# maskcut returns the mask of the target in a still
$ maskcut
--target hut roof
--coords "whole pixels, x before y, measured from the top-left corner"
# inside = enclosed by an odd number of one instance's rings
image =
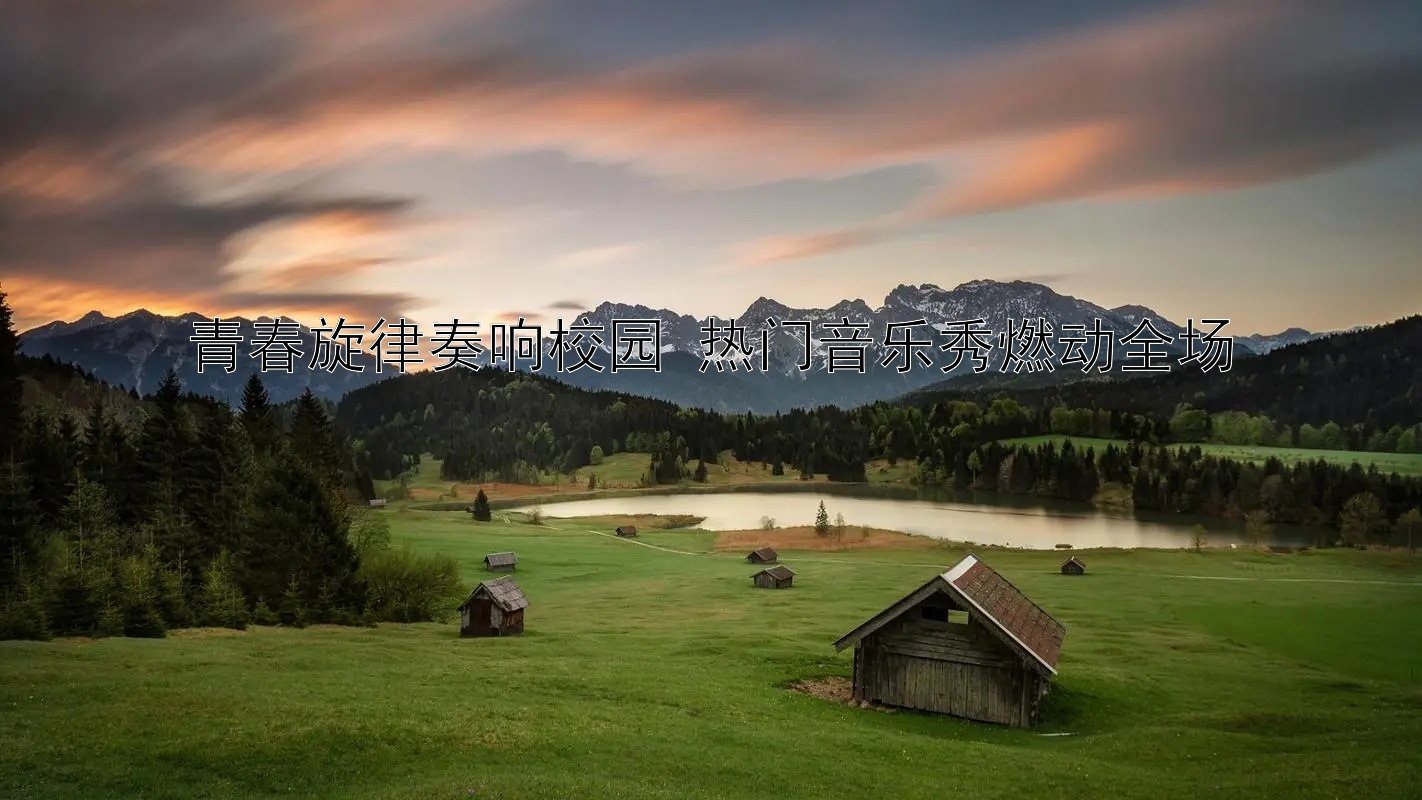
[[[795,575],[794,571],[784,565],[777,565],[761,570],[758,574],[768,574],[778,580],[785,580],[791,578]]]
[[[484,560],[486,565],[490,567],[511,566],[516,565],[516,555],[512,552],[503,552],[499,553],[493,553],[486,555]]]
[[[1061,567],[1065,567],[1069,564],[1074,563],[1084,568],[1085,564],[1074,556],[1072,556],[1062,563]]]
[[[459,608],[461,611],[470,604],[482,588],[499,608],[506,612],[511,612],[526,608],[528,604],[527,598],[511,577],[505,576],[493,580],[482,582],[476,586],[469,596]]]
[[[1049,675],[1054,675],[1066,629],[1063,625],[1031,601],[1008,581],[973,555],[969,555],[947,572],[940,574],[834,643],[837,651],[857,643],[934,594],[940,592],[946,593],[965,608],[976,611],[981,621],[1009,646]]]
[[[635,534],[637,531],[637,527],[630,525],[625,525],[623,526],[619,526],[615,529],[617,533],[626,533]]]
[[[775,560],[779,557],[774,549],[770,547],[764,547],[753,550],[751,554],[765,560]]]

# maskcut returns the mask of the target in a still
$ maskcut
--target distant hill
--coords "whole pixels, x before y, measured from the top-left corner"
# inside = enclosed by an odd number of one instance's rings
[[[1001,391],[1030,406],[1056,399],[1078,408],[1083,406],[1168,414],[1182,401],[1210,411],[1235,410],[1264,415],[1288,425],[1335,423],[1349,425],[1371,421],[1375,426],[1412,425],[1422,420],[1422,316],[1412,316],[1389,324],[1331,334],[1282,347],[1256,357],[1237,360],[1230,372],[1205,374],[1196,369],[1180,369],[1168,374],[1127,379],[1117,375],[1050,386],[1013,387],[1009,385],[957,388],[950,384],[914,393],[904,399],[913,404],[924,404],[945,399],[985,399]]]
[[[111,413],[126,421],[134,419],[141,402],[128,391],[101,381],[76,366],[45,357],[39,358],[20,355],[17,359],[22,390],[22,403],[25,408],[40,408],[50,412],[65,411],[80,417],[96,403],[100,403]]]

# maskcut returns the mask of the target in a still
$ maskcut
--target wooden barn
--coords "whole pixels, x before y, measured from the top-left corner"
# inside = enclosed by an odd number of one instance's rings
[[[636,526],[626,525],[617,527],[615,530],[616,535],[620,537],[635,537],[637,534]]]
[[[484,559],[485,568],[487,571],[504,572],[516,571],[516,556],[513,552],[489,553]]]
[[[759,563],[772,564],[778,562],[778,554],[773,548],[767,547],[763,547],[755,550],[747,555],[746,560],[750,563]]]
[[[754,585],[759,588],[774,589],[791,588],[795,572],[783,565],[778,565],[760,571],[752,576]]]
[[[526,597],[510,575],[480,583],[459,608],[461,615],[461,636],[472,637],[502,636],[522,634],[524,628],[524,611],[529,605]]]
[[[1082,575],[1085,571],[1085,564],[1073,556],[1061,564],[1060,570],[1063,575]]]
[[[1038,706],[1053,679],[1066,628],[989,567],[970,554],[952,569],[937,576],[835,642],[837,652],[854,645],[853,696],[855,700],[938,713],[1015,727],[1029,727],[1037,721]]]

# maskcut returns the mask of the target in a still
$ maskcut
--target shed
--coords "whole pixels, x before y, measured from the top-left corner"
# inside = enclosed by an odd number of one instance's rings
[[[1075,557],[1071,557],[1066,561],[1061,564],[1060,570],[1062,574],[1069,575],[1082,575],[1085,571],[1085,564]]]
[[[837,652],[854,645],[853,696],[855,700],[950,715],[1016,727],[1029,727],[1037,722],[1039,704],[1054,676],[1066,628],[975,556],[969,555],[947,572],[938,575],[834,643]]]
[[[636,526],[626,525],[617,527],[615,531],[616,535],[622,537],[635,537],[637,534]]]
[[[752,576],[754,585],[759,588],[774,589],[791,588],[795,572],[784,565],[778,565],[760,571]]]
[[[379,508],[387,506],[387,500],[382,498],[368,500],[368,506],[372,508]]]
[[[747,555],[746,560],[751,563],[774,563],[778,561],[778,554],[772,547],[763,547],[755,550]]]
[[[493,553],[486,555],[484,559],[485,569],[489,571],[514,571],[516,567],[516,555],[512,552],[504,552],[500,553]]]
[[[528,606],[527,598],[509,575],[480,583],[459,608],[461,615],[461,636],[472,637],[501,636],[522,634],[524,627],[524,611]]]

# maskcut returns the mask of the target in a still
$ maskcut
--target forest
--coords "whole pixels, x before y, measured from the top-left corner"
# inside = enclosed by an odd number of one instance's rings
[[[1417,425],[1422,404],[1422,314],[1371,328],[1334,334],[1281,348],[1264,355],[1237,359],[1228,372],[1202,373],[1194,369],[1122,380],[1113,377],[1082,380],[1079,374],[1060,372],[1061,379],[1078,378],[1070,382],[1044,386],[1039,379],[1011,392],[1022,402],[1032,406],[1065,405],[1170,415],[1180,403],[1189,403],[1210,413],[1232,411],[1264,416],[1296,430],[1305,424],[1335,423],[1347,431],[1348,449],[1369,449],[1369,439],[1377,430]],[[986,388],[955,389],[951,381],[913,394],[909,401],[921,406],[957,399],[985,402],[1011,380]],[[1293,439],[1293,446],[1309,446]]]
[[[457,566],[443,559],[390,551],[380,515],[364,512],[377,480],[396,480],[424,452],[441,459],[444,480],[537,483],[547,474],[569,475],[599,452],[650,452],[645,486],[705,479],[705,465],[729,450],[739,460],[844,482],[864,482],[869,461],[914,462],[914,483],[1092,502],[1104,487],[1117,486],[1135,509],[1245,518],[1256,532],[1276,522],[1332,527],[1346,543],[1412,544],[1422,503],[1422,480],[1318,460],[1287,466],[1273,458],[1257,464],[1213,457],[1183,445],[1205,442],[1418,452],[1422,431],[1415,418],[1350,411],[1341,422],[1298,414],[1281,419],[1235,409],[1214,412],[1180,401],[1163,412],[1068,405],[1059,393],[1029,403],[1001,392],[982,400],[914,397],[911,402],[883,402],[848,410],[828,406],[773,415],[726,415],[633,396],[576,389],[543,377],[489,370],[416,373],[361,388],[333,407],[307,392],[285,406],[272,405],[258,374],[250,377],[239,407],[184,391],[172,373],[147,397],[105,386],[64,365],[17,356],[10,312],[0,295],[0,634],[8,638],[84,633],[151,635],[190,625],[345,623],[435,618],[459,592]],[[1071,444],[1004,444],[1002,440],[1050,433],[1118,440],[1099,449]],[[56,393],[45,403],[22,403],[25,383]],[[1295,357],[1282,350],[1283,368]]]

